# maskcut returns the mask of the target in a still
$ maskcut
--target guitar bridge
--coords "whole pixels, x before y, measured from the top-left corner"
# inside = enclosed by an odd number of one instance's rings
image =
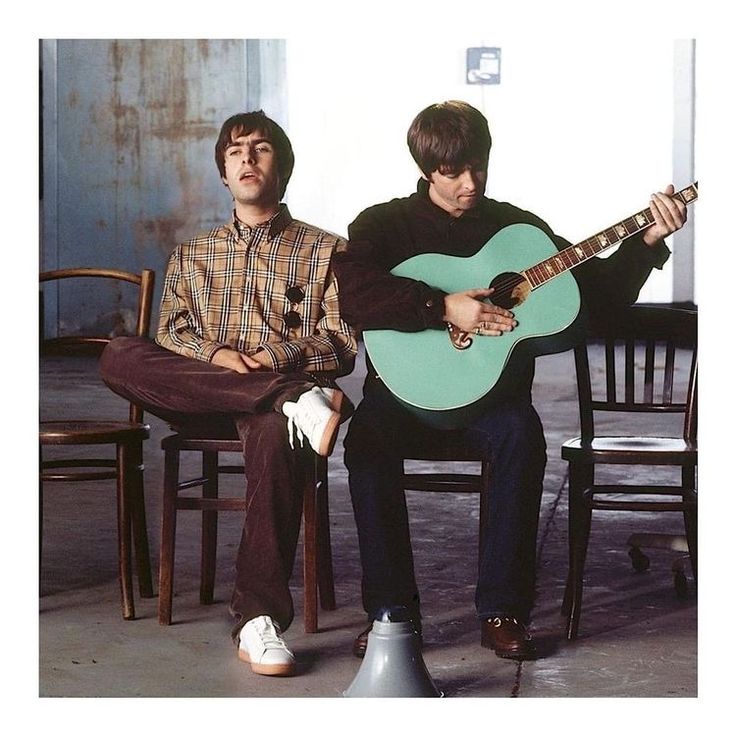
[[[455,325],[449,322],[446,322],[446,326],[451,344],[455,349],[464,350],[472,345],[473,340],[467,332],[461,330]]]

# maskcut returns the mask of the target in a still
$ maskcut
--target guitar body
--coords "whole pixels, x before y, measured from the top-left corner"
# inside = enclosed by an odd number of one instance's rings
[[[446,329],[429,329],[418,332],[403,332],[392,330],[365,330],[364,336],[365,347],[378,375],[393,394],[408,408],[432,425],[448,429],[466,426],[493,398],[493,392],[507,369],[513,371],[514,358],[557,352],[570,348],[570,340],[553,338],[573,325],[580,312],[581,302],[577,282],[567,270],[530,292],[524,301],[511,308],[519,325],[502,336],[469,336],[473,342],[463,350],[454,347]],[[392,269],[392,274],[422,281],[449,294],[489,285],[497,275],[508,272],[518,273],[543,260],[557,255],[558,251],[551,239],[536,227],[524,223],[506,227],[490,239],[473,257],[456,257],[432,253],[412,257]]]

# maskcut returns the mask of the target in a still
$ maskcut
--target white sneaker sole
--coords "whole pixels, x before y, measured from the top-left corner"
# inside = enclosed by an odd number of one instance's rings
[[[255,673],[270,676],[290,676],[294,674],[295,668],[295,663],[273,664],[260,664],[251,662],[247,651],[238,648],[238,656],[240,660],[250,664],[251,670]]]
[[[317,454],[324,457],[328,457],[332,453],[338,434],[339,427],[341,422],[341,417],[339,411],[333,411],[332,415],[328,421],[323,432],[320,443],[319,448],[313,448]]]
[[[328,421],[322,436],[319,448],[313,448],[315,452],[321,456],[327,457],[332,453],[338,434],[339,426],[350,417],[353,411],[349,401],[346,401],[344,393],[337,388],[332,391],[330,402],[333,415]]]

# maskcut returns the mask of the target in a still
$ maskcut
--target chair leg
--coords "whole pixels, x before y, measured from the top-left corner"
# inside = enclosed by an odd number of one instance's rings
[[[164,482],[162,510],[162,526],[160,546],[158,620],[161,625],[170,625],[172,618],[172,609],[175,545],[178,484],[179,480],[179,450],[166,449],[165,453]]]
[[[694,579],[697,581],[697,574],[698,570],[697,559],[698,554],[697,549],[697,510],[693,509],[684,511],[684,521],[691,565]]]
[[[593,466],[570,463],[569,488],[569,566],[568,577],[563,605],[563,612],[567,617],[566,635],[569,641],[577,638],[581,612],[584,570],[591,520],[591,509],[584,503],[583,493],[593,482]]]
[[[140,595],[144,598],[150,598],[154,597],[152,579],[145,506],[142,443],[139,443],[129,449],[130,455],[130,472],[129,479],[130,501],[130,511],[133,529],[133,539]]]
[[[682,482],[683,488],[693,489],[690,494],[683,496],[683,501],[692,500],[694,504],[684,510],[684,523],[692,570],[694,578],[697,582],[697,559],[698,555],[697,544],[697,496],[695,492],[695,467],[682,468]]]
[[[39,522],[39,574],[40,574],[43,552],[43,481],[42,476],[43,462],[42,447],[39,443],[39,505],[38,509],[39,517],[38,524]]]
[[[327,459],[320,456],[315,456],[317,466],[315,470],[316,515],[317,531],[317,568],[318,586],[321,609],[326,610],[335,610],[336,606],[329,520],[329,504]]]
[[[316,633],[318,629],[317,590],[317,531],[316,508],[316,480],[314,470],[314,462],[310,459],[303,463],[303,513],[304,525],[303,542],[304,546],[303,563],[304,593],[304,633]]]
[[[484,547],[486,534],[487,505],[489,500],[490,490],[490,479],[491,473],[489,461],[483,460],[481,466],[481,489],[479,503],[479,529],[478,542],[479,546],[478,555],[478,564],[480,565],[482,551]]]
[[[571,462],[568,467],[568,568],[566,582],[561,609],[562,616],[569,616],[572,605],[572,562],[574,555],[574,546],[573,542],[574,538],[572,521],[573,517],[573,491],[571,477]]]
[[[130,620],[135,618],[135,611],[133,593],[131,554],[131,528],[129,488],[130,473],[128,449],[123,445],[118,443],[116,450],[117,460],[117,515],[118,537],[118,563],[122,611],[124,620]]]
[[[200,604],[211,604],[214,599],[217,548],[218,518],[216,509],[202,510],[201,570],[200,579]],[[217,499],[219,491],[218,466],[218,452],[202,452],[202,470],[205,481],[202,487],[202,498]]]

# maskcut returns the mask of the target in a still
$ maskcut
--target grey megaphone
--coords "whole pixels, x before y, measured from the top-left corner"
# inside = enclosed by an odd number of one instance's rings
[[[420,640],[406,608],[397,607],[382,610],[374,622],[368,640],[364,659],[356,676],[349,688],[343,693],[345,697],[442,697],[441,693],[432,681],[422,657]]]

